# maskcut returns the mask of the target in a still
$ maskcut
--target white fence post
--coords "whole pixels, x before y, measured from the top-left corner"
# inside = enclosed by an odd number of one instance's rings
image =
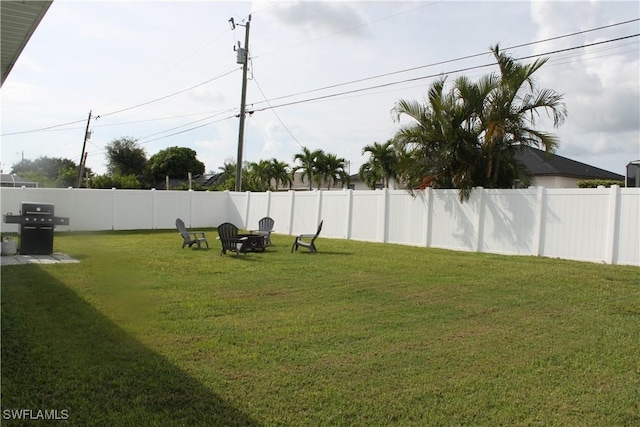
[[[111,198],[112,211],[111,226],[111,231],[115,230],[116,216],[116,203],[117,191],[115,187],[112,187]],[[152,189],[153,192],[156,189]]]
[[[388,208],[388,188],[383,188],[380,193],[381,200],[379,203],[379,219],[377,241],[384,243],[387,241]]]
[[[427,187],[424,192],[426,199],[425,201],[426,205],[426,215],[425,222],[426,220],[425,230],[425,234],[424,239],[425,247],[430,247],[432,243],[432,227],[433,219],[432,221],[433,211],[433,191],[431,187]]]
[[[289,222],[288,233],[290,235],[294,234],[293,233],[294,218],[295,198],[295,191],[291,190],[287,190],[290,196]]]
[[[323,191],[319,189],[317,191],[317,208],[316,213],[317,211],[315,225],[319,224],[319,222],[323,219],[321,218],[322,214],[322,201]]]
[[[193,203],[192,199],[193,199],[195,193],[194,190],[190,189],[188,190],[189,198],[188,196],[189,210],[189,223],[192,224],[193,224]]]
[[[483,243],[484,225],[485,220],[484,205],[484,201],[485,189],[482,187],[476,187],[474,191],[478,193],[478,207],[476,221],[477,238],[476,243],[476,252],[481,252]]]
[[[157,194],[154,190],[151,194],[152,194],[151,201],[151,229],[156,229],[155,219],[156,195]],[[168,186],[166,191],[169,191]]]
[[[608,217],[606,225],[607,227],[607,239],[605,247],[604,260],[607,264],[612,264],[617,258],[617,249],[618,243],[616,238],[618,234],[619,218],[619,192],[620,187],[617,185],[612,185],[610,189],[609,196]]]
[[[247,227],[250,209],[251,194],[250,190],[245,192],[246,196],[246,207],[243,219],[242,218],[243,223],[242,228],[246,229]]]
[[[541,186],[537,187],[536,200],[536,205],[537,209],[535,218],[536,220],[534,232],[534,246],[532,255],[541,256],[544,251],[544,239],[546,215],[545,209],[546,197],[545,188]]]
[[[352,216],[353,214],[353,190],[349,188],[346,192],[347,195],[346,212],[345,218],[346,222],[346,235],[345,237],[348,241],[351,237]]]
[[[267,201],[266,204],[267,204],[266,208],[266,212],[265,216],[269,217],[270,216],[271,198],[272,193],[270,190],[266,192]]]

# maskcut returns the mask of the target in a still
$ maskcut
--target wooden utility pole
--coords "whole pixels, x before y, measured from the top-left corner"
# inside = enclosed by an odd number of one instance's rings
[[[244,48],[239,48],[238,55],[238,63],[242,63],[243,67],[243,75],[240,114],[237,157],[235,191],[240,192],[242,188],[242,170],[243,154],[244,132],[246,105],[247,73],[249,53],[249,39],[251,15],[249,15],[245,25],[237,24],[245,27],[245,43]]]
[[[84,138],[80,160],[78,173],[77,188],[81,187],[84,165],[86,158],[85,154],[87,141],[90,137],[89,129],[90,123],[92,116],[92,111],[90,111],[89,114],[85,131]]]

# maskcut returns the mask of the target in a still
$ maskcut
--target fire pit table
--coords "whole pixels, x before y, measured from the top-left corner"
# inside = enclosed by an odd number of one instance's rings
[[[245,244],[244,250],[248,252],[265,252],[265,247],[264,236],[255,234],[238,234],[237,237],[240,238],[246,237],[247,241]]]
[[[53,252],[53,231],[56,225],[69,225],[69,218],[59,217],[54,216],[54,205],[45,203],[21,202],[21,215],[14,215],[10,212],[4,215],[4,223],[20,224],[20,232],[19,253],[23,255],[51,255]]]

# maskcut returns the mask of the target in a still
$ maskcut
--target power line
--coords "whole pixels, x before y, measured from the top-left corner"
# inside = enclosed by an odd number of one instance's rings
[[[494,66],[496,62],[479,65],[449,71],[392,82],[336,93],[316,97],[295,101],[274,106],[269,105],[268,107],[254,109],[254,111],[260,111],[305,103],[347,95],[375,89],[383,88],[416,81],[423,80],[440,76],[444,74],[456,74],[462,72]],[[555,50],[544,53],[526,56],[519,58],[514,58],[514,60],[523,60],[575,50],[603,44],[627,39],[640,36],[640,33],[631,35],[594,43],[586,44],[569,48]],[[288,98],[297,95],[289,95]],[[281,99],[286,97],[275,98]]]
[[[83,123],[85,122],[84,118],[83,120],[79,120],[62,124],[54,125],[42,128],[35,129],[24,131],[15,132],[2,134],[1,136],[5,136],[16,135],[20,134],[36,132],[45,131],[57,128],[74,124]]]
[[[191,131],[197,129],[212,125],[226,120],[231,119],[236,117],[235,115],[231,115],[224,118],[207,123],[177,132],[167,135],[146,141],[140,143],[144,144],[152,142],[177,135]]]
[[[487,53],[483,52],[420,66],[350,81],[278,97],[263,101],[257,101],[251,105],[259,105],[266,102],[269,107],[260,109],[259,111],[276,108],[283,106],[291,105],[294,103],[288,103],[273,107],[270,102],[339,87],[403,73],[444,64],[465,60],[486,55]],[[634,19],[567,34],[508,47],[503,50],[509,50],[560,39],[575,36],[640,21],[640,18]],[[235,68],[226,73],[180,91],[136,105],[98,116],[104,117],[129,110],[160,101],[198,87],[225,76],[239,70],[241,68]],[[22,131],[6,133],[0,136],[9,136],[28,133],[51,131],[57,131],[76,130],[81,128],[63,129],[56,129],[62,127],[85,122],[85,119],[75,121],[41,128]],[[381,85],[320,97],[295,102],[295,103],[308,102],[318,99],[328,98],[360,91],[367,90],[428,78],[428,76],[416,79],[412,79]],[[474,67],[462,69],[458,72],[474,69]],[[565,51],[569,49],[555,51],[546,54]],[[595,45],[595,44],[583,45],[583,47],[587,47]],[[621,40],[625,38],[611,40],[606,42]],[[105,125],[95,125],[96,128]],[[149,119],[149,121],[156,120],[161,119]],[[628,36],[633,38],[637,35]],[[528,57],[519,59],[527,59]]]
[[[178,126],[151,134],[136,139],[137,142],[141,144],[145,144],[162,139],[173,136],[181,134],[193,130],[208,126],[226,120],[236,117],[235,114],[218,120],[189,128],[182,131],[145,141],[144,140],[148,138],[168,132],[206,120],[208,120],[219,115],[229,111],[230,110],[219,111],[218,113],[208,117],[191,122]],[[106,150],[103,148],[96,151],[91,152],[90,155],[97,154]]]
[[[154,103],[177,95],[196,88],[216,80],[239,70],[239,68],[234,68],[234,69],[213,78],[177,92],[142,103],[105,114],[97,115],[96,119],[105,117]],[[41,128],[3,134],[0,136],[5,136],[46,131],[56,128],[84,122],[84,120],[77,120],[77,121]],[[65,130],[71,130],[70,128]]]
[[[198,84],[168,95],[151,100],[140,104],[125,108],[115,111],[97,116],[97,118],[105,117],[111,115],[131,110],[136,108],[154,103],[177,95],[196,88],[216,80],[232,73],[238,70],[238,68],[234,68],[234,69],[227,72],[218,76]]]
[[[260,92],[271,109],[271,110],[274,115],[278,120],[280,123],[293,139],[301,148],[305,148],[302,145],[292,133],[289,129],[284,123],[276,112],[275,109],[272,108],[270,103],[261,88],[254,75],[253,81],[254,81]]]
[[[234,109],[225,109],[223,110],[218,110],[205,112],[186,114],[181,115],[169,116],[159,118],[145,119],[133,121],[125,122],[119,122],[106,124],[102,124],[93,126],[93,128],[97,128],[118,126],[156,121],[161,121],[179,118],[196,116],[206,114],[217,113],[216,115],[220,113],[229,112]]]
[[[274,98],[270,99],[273,101],[292,97],[325,90],[348,85],[367,81],[422,69],[484,56],[488,53],[486,51],[481,53],[473,54],[452,59],[437,62],[410,68],[395,71],[336,84],[325,86],[323,87]],[[510,50],[561,39],[591,32],[640,21],[640,17],[635,19],[608,25],[554,37],[535,41],[503,48],[503,50]],[[254,104],[260,104],[263,102],[255,102]]]

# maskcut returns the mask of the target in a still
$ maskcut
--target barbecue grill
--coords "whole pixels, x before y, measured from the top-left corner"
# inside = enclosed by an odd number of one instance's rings
[[[69,218],[54,216],[54,205],[45,203],[22,202],[21,207],[21,215],[14,215],[10,212],[4,215],[4,223],[20,224],[20,234],[19,253],[23,255],[49,255],[53,253],[53,230],[56,225],[69,225]]]

